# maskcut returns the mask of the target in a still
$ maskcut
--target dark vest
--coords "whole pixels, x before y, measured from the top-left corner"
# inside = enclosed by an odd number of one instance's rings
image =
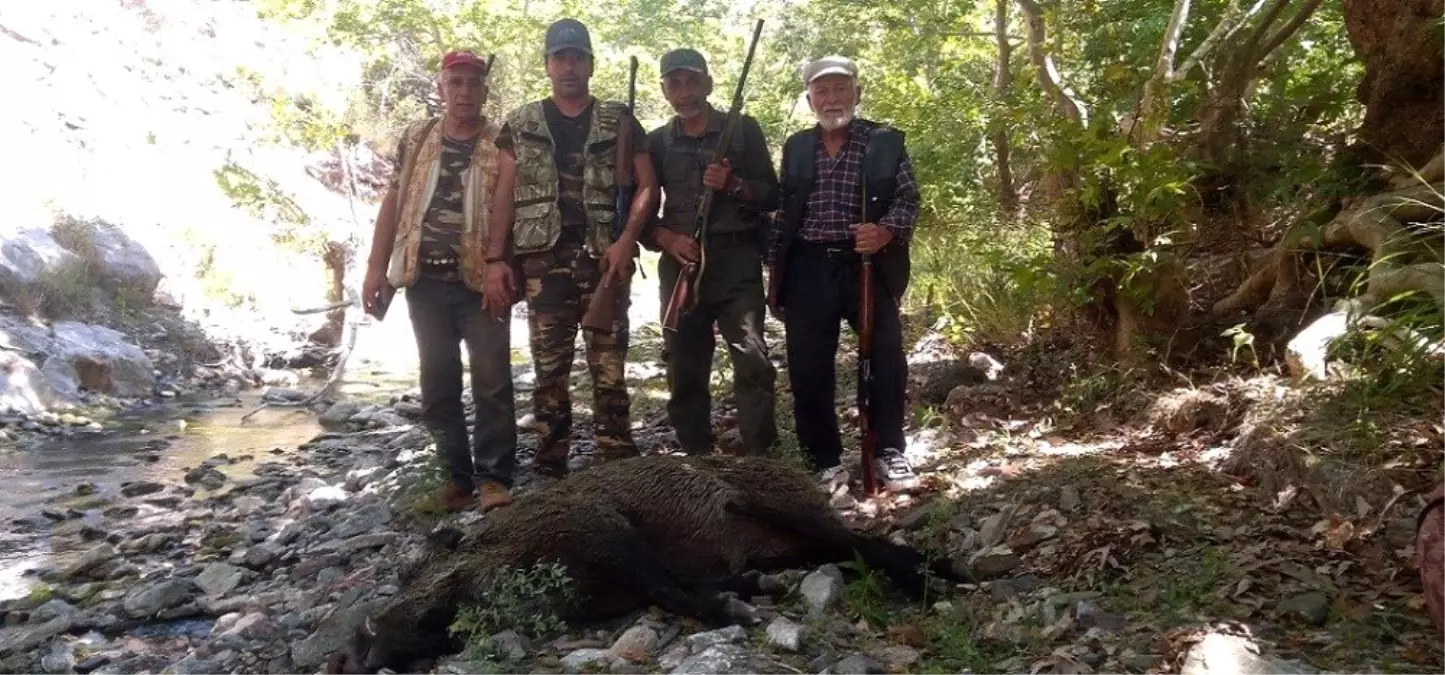
[[[785,142],[783,150],[781,184],[782,212],[779,227],[779,248],[776,260],[779,285],[786,272],[788,252],[806,216],[807,205],[814,187],[815,156],[818,138],[815,130],[809,129],[792,134]],[[896,189],[896,176],[905,148],[903,132],[892,127],[877,124],[872,130],[864,153],[862,183],[866,186],[868,201],[864,206],[864,222],[876,222],[888,212]],[[910,281],[911,265],[908,241],[896,238],[872,256],[874,272],[896,303],[900,303]]]

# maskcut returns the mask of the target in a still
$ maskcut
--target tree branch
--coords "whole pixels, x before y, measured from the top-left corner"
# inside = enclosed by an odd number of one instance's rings
[[[1231,4],[1225,9],[1225,14],[1213,30],[1195,49],[1176,70],[1172,71],[1170,83],[1177,82],[1185,78],[1192,69],[1202,62],[1215,47],[1233,33],[1248,14],[1241,15],[1240,11],[1239,0],[1232,0]],[[1262,3],[1256,3],[1251,13],[1260,7]]]
[[[1261,59],[1267,58],[1271,53],[1294,35],[1304,23],[1318,8],[1322,4],[1322,0],[1306,0],[1305,4],[1299,10],[1294,17],[1266,40],[1259,53]]]
[[[1262,42],[1269,29],[1277,19],[1291,0],[1272,0],[1260,21],[1250,36],[1243,48],[1250,51],[1252,60],[1260,58],[1254,51]]]
[[[1053,101],[1057,112],[1073,123],[1083,126],[1087,126],[1087,110],[1065,90],[1061,83],[1061,78],[1050,56],[1044,46],[1047,39],[1047,30],[1042,7],[1034,0],[1016,0],[1027,17],[1028,29],[1028,42],[1030,58],[1036,69],[1040,85]]]

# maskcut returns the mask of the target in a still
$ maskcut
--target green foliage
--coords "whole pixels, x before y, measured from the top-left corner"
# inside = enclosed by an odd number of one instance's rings
[[[844,604],[847,612],[855,618],[865,621],[876,628],[885,628],[891,614],[884,597],[884,579],[881,573],[869,568],[859,555],[855,554],[853,560],[839,563],[838,568],[854,570],[858,576],[844,586]]]
[[[527,568],[504,567],[495,570],[476,604],[463,606],[449,629],[450,635],[463,637],[467,644],[467,655],[473,657],[496,657],[489,637],[506,629],[513,629],[534,639],[541,639],[566,630],[566,625],[557,615],[555,608],[558,601],[569,602],[576,598],[575,586],[565,567],[558,563],[539,563]]]

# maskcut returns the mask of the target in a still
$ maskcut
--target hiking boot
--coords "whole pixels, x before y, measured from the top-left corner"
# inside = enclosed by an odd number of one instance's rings
[[[919,487],[919,480],[900,450],[889,448],[881,451],[875,461],[877,475],[884,489],[894,492],[904,492],[915,490]]]
[[[508,488],[499,482],[488,480],[480,483],[478,505],[482,512],[510,504],[512,499]]]
[[[462,486],[452,481],[448,481],[438,497],[437,504],[441,509],[454,512],[466,510],[473,504],[472,497],[472,490]]]

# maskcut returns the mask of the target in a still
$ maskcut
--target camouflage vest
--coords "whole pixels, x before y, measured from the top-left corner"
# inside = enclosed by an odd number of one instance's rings
[[[556,244],[562,228],[559,200],[559,178],[554,159],[554,143],[541,101],[533,101],[513,111],[505,121],[511,130],[517,169],[513,196],[515,211],[512,235],[515,253],[524,254],[548,250]],[[583,204],[587,219],[586,249],[591,256],[599,258],[611,242],[611,230],[615,215],[615,140],[625,106],[617,102],[596,100],[584,146]]]
[[[404,133],[404,151],[412,157],[409,178],[400,188],[396,236],[387,277],[395,287],[409,286],[417,280],[422,223],[436,187],[440,166],[442,124],[439,120],[423,139],[422,134],[427,125],[426,121],[418,121],[408,126]],[[485,274],[491,205],[498,175],[496,139],[501,126],[485,117],[469,165],[463,175],[463,197],[464,227],[461,237],[461,271],[464,283],[474,291],[482,292]]]

